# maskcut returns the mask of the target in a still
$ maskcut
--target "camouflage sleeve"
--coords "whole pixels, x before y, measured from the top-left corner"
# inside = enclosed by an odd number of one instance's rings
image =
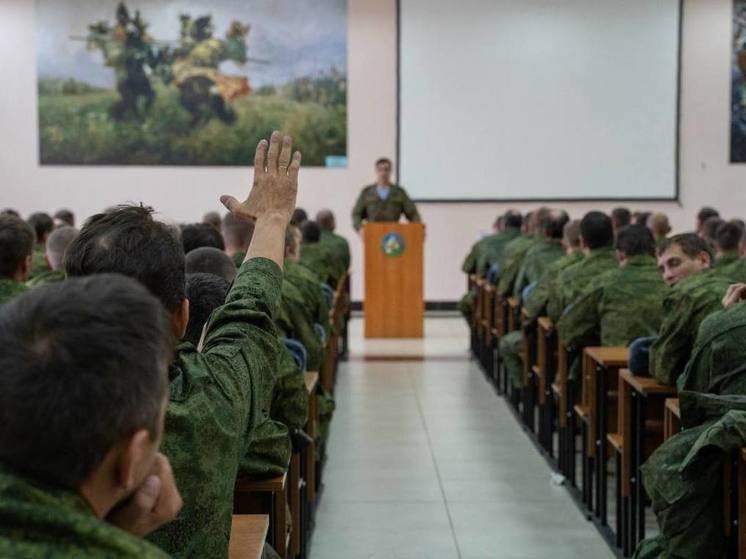
[[[521,265],[521,259],[513,258],[506,263],[505,269],[501,272],[500,279],[498,283],[497,291],[503,298],[511,295],[513,287],[520,271]]]
[[[598,343],[598,335],[600,328],[600,317],[599,308],[603,295],[603,288],[599,286],[592,289],[565,310],[558,322],[558,329],[560,340],[570,351],[575,350]]]
[[[695,314],[691,297],[687,296],[679,296],[677,301],[670,296],[665,299],[664,304],[663,320],[658,338],[650,348],[649,361],[649,371],[651,376],[661,383],[667,385],[675,385],[678,377],[683,373],[690,356],[697,334],[697,326],[691,323]]]
[[[478,254],[478,248],[479,244],[477,241],[472,247],[469,253],[464,260],[462,266],[462,271],[466,274],[472,274],[476,273]]]
[[[353,227],[357,232],[362,228],[363,221],[366,217],[365,204],[365,199],[364,197],[365,189],[362,190],[356,202],[352,212]]]
[[[271,417],[285,424],[291,432],[303,429],[307,423],[309,400],[302,371],[298,367],[287,349],[281,350],[276,391],[271,410]]]
[[[410,222],[417,223],[421,222],[421,218],[415,203],[411,199],[405,190],[403,193],[403,210],[405,215]]]
[[[538,318],[546,309],[551,287],[551,278],[549,274],[545,274],[530,292],[524,303],[524,307],[528,313],[531,320]]]

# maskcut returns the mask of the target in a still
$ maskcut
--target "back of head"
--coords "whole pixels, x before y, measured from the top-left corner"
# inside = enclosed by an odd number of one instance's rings
[[[72,243],[79,233],[77,229],[71,226],[66,225],[57,228],[49,235],[46,246],[46,255],[52,270],[57,270],[62,267],[64,260],[64,256],[68,246]]]
[[[742,238],[743,238],[743,231],[738,224],[731,222],[723,222],[718,228],[716,232],[716,246],[720,252],[735,252],[739,250]]]
[[[545,236],[550,239],[562,239],[565,225],[569,222],[569,215],[563,210],[552,210],[546,213],[543,223],[543,231]]]
[[[296,208],[293,213],[291,217],[290,224],[298,227],[302,224],[308,220],[308,216],[305,210],[301,208]]]
[[[525,216],[522,222],[522,226],[521,230],[524,235],[529,235],[533,233],[533,228],[535,221],[535,211],[529,211]]]
[[[228,282],[232,282],[237,274],[236,266],[234,262],[225,252],[213,247],[202,247],[191,251],[186,255],[185,262],[185,269],[187,274],[196,274],[201,273],[212,274],[221,278]]]
[[[55,225],[60,226],[66,225],[71,227],[75,227],[75,215],[71,210],[67,209],[59,209],[54,215]]]
[[[186,225],[181,230],[181,237],[184,253],[186,254],[195,249],[202,247],[213,247],[221,250],[225,250],[224,242],[219,230],[208,224],[199,223]]]
[[[695,258],[702,253],[708,254],[711,262],[714,257],[712,247],[710,243],[695,233],[681,233],[683,234],[674,235],[666,239],[658,248],[658,256],[662,255],[671,247],[675,245],[679,247],[684,255],[691,259]]]
[[[616,207],[611,212],[611,217],[613,224],[614,228],[618,230],[630,224],[632,220],[632,215],[629,209],[625,207]]]
[[[313,221],[305,221],[300,227],[303,243],[317,243],[320,239],[321,229],[317,223]]]
[[[572,220],[565,225],[563,231],[563,242],[566,247],[573,248],[578,248],[580,245],[580,220]]]
[[[322,230],[327,231],[333,232],[336,228],[336,224],[335,217],[332,211],[327,209],[325,209],[318,212],[316,217],[316,221]]]
[[[514,228],[518,229],[522,227],[523,223],[523,217],[519,211],[513,210],[509,210],[503,216],[504,220],[504,224],[506,228]]]
[[[65,259],[65,270],[68,277],[84,276],[103,273],[117,273],[137,279],[155,295],[169,311],[175,312],[185,298],[185,259],[181,244],[173,230],[167,225],[152,218],[152,208],[131,205],[117,207],[108,212],[92,216],[81,229],[80,233],[68,248]]]
[[[605,247],[612,247],[614,240],[614,236],[612,222],[610,217],[604,213],[599,211],[590,211],[581,219],[580,229],[581,235],[586,247],[592,250]]]
[[[699,224],[703,224],[709,219],[715,217],[720,217],[719,213],[715,208],[705,206],[700,209],[697,215],[697,219]]]
[[[5,208],[1,210],[0,211],[0,216],[7,215],[20,218],[20,213],[17,211],[11,208]]]
[[[34,231],[36,236],[36,243],[43,243],[54,228],[54,223],[52,218],[49,214],[42,212],[36,212],[29,217],[27,221]]]
[[[30,225],[19,217],[10,214],[0,215],[0,278],[7,278],[13,277],[27,258],[31,255],[35,238],[35,234]]]
[[[0,377],[0,462],[26,476],[71,489],[78,489],[114,445],[141,429],[149,430],[153,440],[160,436],[162,410],[168,391],[167,369],[171,359],[173,342],[168,317],[157,300],[135,281],[118,275],[103,275],[69,281],[32,290],[6,304],[0,314],[0,368],[4,372]]]
[[[230,249],[243,252],[247,251],[253,236],[255,225],[254,221],[240,219],[231,212],[229,212],[222,218],[222,234],[226,245]]]
[[[717,241],[717,232],[720,227],[726,222],[718,217],[711,217],[704,222],[700,231],[700,235],[714,245],[716,245]]]
[[[651,215],[648,219],[647,226],[653,232],[654,236],[661,238],[666,236],[671,232],[671,228],[668,216],[665,213],[657,212]]]
[[[633,223],[637,225],[647,226],[649,220],[652,215],[652,212],[644,211],[635,212]]]
[[[212,211],[205,214],[202,219],[202,223],[212,226],[216,230],[220,231],[221,227],[221,219],[220,214],[216,211]]]
[[[224,304],[227,295],[231,284],[223,278],[210,273],[190,273],[187,277],[187,296],[190,302],[190,314],[187,328],[183,339],[195,345],[199,342],[204,326],[214,310]]]
[[[616,249],[626,257],[629,258],[635,256],[645,255],[654,257],[656,253],[656,247],[655,240],[651,231],[646,226],[635,224],[624,227],[619,230],[616,241]]]

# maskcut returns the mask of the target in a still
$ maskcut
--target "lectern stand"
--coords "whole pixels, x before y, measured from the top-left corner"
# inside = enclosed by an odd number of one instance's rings
[[[408,224],[398,223],[369,223],[365,225],[363,236],[365,245],[365,292],[364,309],[366,338],[422,338],[424,323],[423,277],[423,257],[424,225],[419,223]]]

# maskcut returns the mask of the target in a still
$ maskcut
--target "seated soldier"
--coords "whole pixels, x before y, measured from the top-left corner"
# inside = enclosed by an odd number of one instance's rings
[[[613,246],[614,239],[611,219],[605,213],[593,211],[586,214],[580,222],[580,245],[584,258],[562,271],[555,282],[551,282],[549,296],[547,302],[547,314],[556,326],[565,308],[586,292],[591,280],[606,271],[616,268],[618,263]]]
[[[45,259],[50,269],[49,271],[42,273],[27,282],[28,287],[36,287],[47,284],[60,282],[65,279],[65,275],[63,267],[65,253],[67,248],[78,235],[78,230],[72,226],[64,225],[53,230],[50,234],[47,240],[45,252]]]
[[[719,213],[716,209],[709,207],[704,207],[699,210],[696,218],[695,231],[698,235],[702,236],[703,230],[704,225],[707,220],[714,217],[720,217]]]
[[[212,247],[221,250],[225,248],[223,239],[219,229],[215,229],[212,225],[202,223],[185,225],[181,227],[181,239],[184,253],[187,254],[193,250],[202,247]]]
[[[529,212],[524,221],[523,234],[508,243],[505,247],[500,265],[499,281],[497,283],[497,293],[503,297],[510,297],[521,269],[522,263],[528,252],[533,246],[541,241],[542,233],[541,226],[548,212],[548,208],[541,208],[534,212]]]
[[[75,227],[75,214],[71,210],[67,209],[59,209],[53,216],[55,228],[66,226]]]
[[[8,214],[0,215],[0,305],[28,289],[24,283],[28,278],[32,265],[32,254],[35,237],[34,231],[28,224],[18,217]]]
[[[290,224],[296,227],[299,227],[308,220],[308,216],[306,211],[302,208],[296,208],[293,212],[291,217]]]
[[[656,242],[656,246],[659,247],[664,243],[671,231],[671,228],[668,216],[665,213],[658,212],[651,214],[646,225],[653,234]]]
[[[652,212],[646,211],[637,211],[633,213],[632,224],[646,226],[649,220],[652,215]]]
[[[562,234],[569,218],[564,211],[553,210],[546,212],[543,223],[539,227],[541,236],[528,251],[525,257],[514,288],[514,295],[519,298],[524,288],[528,289],[543,276],[544,272],[552,263],[561,258],[564,252],[561,241]],[[506,370],[514,386],[520,386],[523,368],[522,364],[521,349],[524,331],[520,329],[506,334],[500,339],[499,346],[500,355],[504,361]]]
[[[334,288],[344,275],[346,270],[342,261],[320,243],[321,235],[321,229],[317,223],[313,221],[305,221],[300,227],[303,239],[300,250],[300,264],[308,268],[316,273],[321,278],[323,282]]]
[[[202,223],[212,226],[215,230],[220,231],[221,229],[221,218],[219,212],[215,211],[205,213],[202,219]]]
[[[318,212],[316,220],[321,230],[321,234],[320,241],[337,259],[343,263],[345,270],[349,270],[351,262],[350,249],[348,241],[343,237],[335,233],[336,225],[335,215],[330,210],[326,209]]]
[[[296,197],[300,155],[296,152],[291,161],[291,139],[274,132],[270,144],[263,140],[257,147],[252,191],[244,203],[226,195],[220,200],[241,218],[256,218],[255,234],[245,260],[223,306],[216,310],[208,324],[201,353],[190,343],[181,344],[169,369],[170,397],[167,409],[163,448],[170,459],[184,500],[184,508],[176,521],[152,534],[152,541],[174,556],[227,558],[232,514],[234,484],[240,460],[262,415],[259,398],[277,370],[278,343],[273,323],[279,303],[285,231]],[[184,251],[169,226],[154,221],[148,208],[129,206],[92,217],[68,250],[65,267],[68,277],[108,272],[118,272],[137,279],[159,298],[170,314],[174,335],[181,339],[188,323],[188,303],[185,292]]]
[[[614,235],[616,237],[619,231],[632,223],[632,213],[627,207],[615,207],[610,213]]]
[[[724,220],[718,217],[712,217],[703,223],[700,234],[700,236],[709,242],[714,249],[717,245],[717,231],[722,224],[726,223]]]
[[[736,222],[722,222],[716,230],[715,239],[715,259],[714,268],[724,268],[737,262],[740,258],[740,252],[741,242],[744,232],[742,228]]]
[[[223,279],[229,283],[233,282],[237,274],[237,270],[233,260],[222,250],[212,247],[200,247],[187,253],[185,259],[185,269],[187,274],[200,273],[204,273],[213,274]]]
[[[254,223],[250,220],[241,220],[237,218],[232,213],[228,213],[223,217],[221,229],[225,245],[225,251],[232,259],[236,267],[240,267],[243,262],[244,258],[252,239],[254,228]]]
[[[45,258],[47,238],[54,228],[54,223],[52,218],[49,214],[42,212],[36,212],[31,215],[27,221],[34,231],[36,238],[33,251],[32,262],[32,268],[28,279],[32,279],[37,276],[50,270]]]
[[[584,294],[566,309],[557,325],[560,340],[569,351],[579,351],[586,346],[627,346],[633,339],[656,334],[659,330],[662,318],[662,304],[666,289],[656,265],[655,254],[655,241],[650,230],[644,225],[630,225],[619,230],[615,244],[619,266],[599,275],[591,281]]]
[[[185,333],[182,340],[196,346],[199,352],[202,348],[202,337],[204,329],[213,311],[223,305],[230,288],[230,282],[223,278],[212,273],[190,272],[187,266],[186,289],[186,295],[189,302],[189,319]]]
[[[671,288],[663,303],[663,321],[657,338],[650,347],[649,364],[649,374],[662,384],[674,385],[689,359],[700,324],[707,316],[721,308],[721,301],[732,281],[720,271],[712,271],[713,254],[709,243],[695,233],[687,233],[670,237],[658,250],[658,265],[665,283]],[[636,374],[645,374],[643,369]]]
[[[33,290],[5,305],[0,315],[0,364],[4,376],[0,401],[0,556],[9,558],[70,557],[165,558],[169,556],[141,538],[174,518],[182,505],[167,458],[158,452],[162,437],[168,392],[167,365],[173,353],[172,335],[168,317],[156,298],[137,282],[119,275],[102,275],[95,278],[77,279]]]

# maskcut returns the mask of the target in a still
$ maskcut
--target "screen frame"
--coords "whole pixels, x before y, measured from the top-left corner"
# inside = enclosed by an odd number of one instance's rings
[[[452,203],[464,204],[475,203],[533,203],[556,202],[568,203],[599,202],[673,202],[680,203],[681,145],[681,123],[682,69],[684,0],[678,0],[677,58],[676,81],[676,120],[674,132],[674,193],[672,197],[558,197],[514,198],[413,198],[414,202],[439,204]],[[395,174],[397,185],[400,181],[401,141],[401,69],[402,45],[401,4],[403,0],[396,0],[396,170]]]

